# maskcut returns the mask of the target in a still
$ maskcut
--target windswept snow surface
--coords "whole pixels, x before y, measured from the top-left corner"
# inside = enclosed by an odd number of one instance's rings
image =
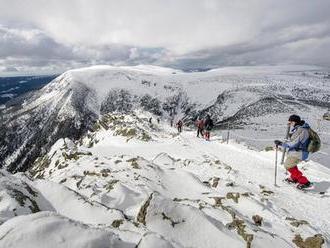
[[[53,248],[63,247],[67,248],[100,247],[129,248],[133,248],[135,245],[120,241],[113,233],[112,233],[99,229],[89,227],[81,223],[73,221],[55,213],[46,211],[30,215],[17,217],[10,220],[3,224],[0,231],[1,241],[0,240],[1,247],[7,247],[24,248],[31,247],[42,248],[46,247]]]
[[[75,143],[67,139],[58,140],[46,157],[38,161],[31,171],[31,175],[2,173],[0,182],[2,186],[0,206],[1,220],[5,223],[0,226],[0,247],[45,247],[46,242],[48,247],[173,247],[177,248],[186,247],[211,248],[228,247],[296,247],[292,240],[299,234],[303,239],[319,234],[325,239],[324,247],[329,247],[330,231],[330,214],[328,210],[330,203],[330,170],[312,160],[298,165],[314,184],[315,188],[313,192],[305,193],[281,181],[285,178],[285,170],[279,165],[277,187],[274,186],[274,151],[256,151],[231,140],[228,145],[221,136],[213,135],[210,142],[196,137],[195,131],[187,129],[179,135],[165,122],[148,124],[149,113],[138,112],[134,115],[120,116],[112,115],[111,120],[118,119],[125,121],[126,128],[137,128],[133,125],[138,122],[150,139],[141,140],[138,131],[130,137],[121,135],[113,128],[101,128]],[[255,214],[263,218],[261,226],[256,225],[252,219]],[[39,211],[29,211],[32,200],[38,205]]]

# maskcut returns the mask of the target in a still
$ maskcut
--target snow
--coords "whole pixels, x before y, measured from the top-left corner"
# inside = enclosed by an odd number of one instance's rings
[[[39,191],[48,201],[56,211],[56,212],[65,216],[70,216],[70,218],[84,223],[91,224],[104,224],[111,223],[115,220],[124,218],[120,211],[114,210],[110,210],[101,205],[97,203],[92,203],[86,204],[87,200],[83,196],[79,196],[77,192],[70,190],[64,186],[59,184],[50,182],[46,182],[43,180],[38,180],[33,184]]]
[[[84,127],[83,117],[85,113],[98,117],[101,115],[101,107],[107,98],[110,91],[122,89],[129,92],[136,101],[133,105],[138,105],[140,97],[149,95],[159,100],[161,105],[169,101],[169,97],[181,95],[193,110],[188,117],[193,118],[200,112],[204,113],[210,109],[214,110],[213,115],[217,117],[217,121],[226,121],[226,118],[234,117],[244,107],[255,103],[264,98],[275,98],[284,110],[279,113],[248,115],[243,121],[247,124],[243,130],[239,129],[232,133],[237,139],[257,148],[262,149],[269,144],[265,142],[263,136],[280,138],[284,137],[285,124],[290,113],[300,114],[313,128],[326,133],[330,131],[328,123],[321,119],[327,107],[317,106],[307,101],[320,102],[326,105],[330,95],[329,80],[323,77],[325,72],[322,67],[297,65],[289,66],[266,66],[228,67],[202,72],[194,72],[188,73],[173,69],[149,65],[131,66],[113,66],[101,65],[67,71],[40,90],[36,96],[28,100],[22,109],[17,113],[19,123],[24,123],[30,118],[24,115],[31,112],[31,116],[37,113],[44,116],[42,126],[46,122],[62,121],[71,120],[74,127]],[[325,165],[329,164],[329,157],[325,154],[330,154],[329,136],[321,134],[324,141],[322,152],[316,155],[314,159]],[[179,101],[174,121],[185,116],[185,111],[182,107],[183,103]],[[6,165],[15,159],[17,155],[21,155],[21,150],[13,155],[8,155]],[[163,111],[164,120],[169,117],[169,112]],[[225,99],[217,103],[218,98],[222,93]],[[296,105],[287,102],[292,98]],[[260,142],[254,139],[257,135]],[[27,132],[31,131],[23,129]]]
[[[12,98],[17,94],[7,93],[5,94],[1,94],[0,97],[3,98]]]
[[[301,235],[304,239],[320,233],[325,240],[324,248],[330,245],[330,213],[328,209],[330,202],[330,170],[327,163],[320,163],[319,156],[328,156],[329,124],[316,118],[322,114],[323,108],[301,104],[309,109],[304,117],[313,127],[317,127],[323,142],[322,153],[311,156],[311,160],[298,165],[314,185],[314,190],[306,194],[283,182],[286,176],[284,167],[279,164],[277,183],[274,187],[274,150],[265,152],[263,147],[272,145],[274,139],[283,138],[287,119],[286,113],[253,117],[254,124],[243,129],[231,130],[228,144],[224,140],[228,131],[222,130],[212,133],[210,142],[197,138],[195,130],[185,127],[183,133],[179,134],[163,119],[158,123],[148,124],[148,118],[158,118],[137,108],[132,114],[122,115],[110,112],[105,118],[117,117],[121,119],[107,129],[101,127],[76,141],[67,138],[58,140],[43,159],[37,161],[29,172],[12,175],[0,170],[0,247],[101,247],[201,247],[205,248],[222,247],[246,247],[251,243],[252,247],[294,247],[293,240],[296,235]],[[25,106],[27,110],[46,104],[50,114],[55,106],[59,107],[59,118],[76,117],[71,93],[86,88],[92,89],[85,105],[99,115],[100,105],[111,89],[126,89],[139,96],[149,94],[162,100],[178,91],[184,92],[191,102],[196,103],[200,110],[214,103],[219,95],[226,91],[230,93],[222,113],[224,118],[235,114],[243,104],[249,104],[265,93],[291,94],[295,86],[302,85],[302,89],[313,84],[315,94],[308,95],[305,99],[321,99],[330,91],[324,80],[314,76],[315,67],[242,67],[217,69],[206,72],[185,73],[181,71],[166,68],[143,65],[134,67],[97,66],[68,71],[42,89],[39,97]],[[135,129],[134,134],[130,136],[119,132],[120,128]],[[257,227],[252,218],[256,214],[263,218],[262,225]],[[302,77],[300,70],[310,70],[310,75]],[[230,92],[234,88],[241,89],[249,87],[247,91]],[[150,86],[141,84],[142,80],[150,81]],[[143,140],[142,132],[150,138]],[[10,159],[19,155],[19,149]],[[294,220],[303,224],[293,225]],[[163,88],[171,85],[172,90]],[[306,94],[302,91],[296,94]]]
[[[310,66],[280,66],[236,67],[228,67],[212,70],[205,72],[197,72],[185,73],[179,70],[162,67],[146,65],[132,66],[115,66],[100,65],[90,67],[71,70],[60,76],[62,87],[72,84],[81,83],[91,88],[97,92],[99,101],[103,100],[110,89],[121,88],[131,91],[136,94],[140,95],[148,93],[161,99],[170,92],[164,91],[164,85],[170,85],[178,89],[183,88],[192,101],[205,105],[209,103],[210,99],[214,99],[222,92],[227,89],[244,85],[268,85],[280,79],[285,80],[291,77],[302,78],[298,75],[296,76],[291,72],[310,70],[308,71],[320,70],[320,67]],[[142,80],[146,80],[156,85],[149,87],[144,87],[140,84]],[[52,88],[60,89],[58,83],[53,83],[47,87]]]
[[[183,247],[177,244],[174,244],[166,240],[161,236],[157,235],[154,233],[146,233],[144,237],[138,245],[139,248],[157,247],[162,248],[180,248]]]
[[[159,233],[163,236],[173,239],[187,247],[214,247],[216,243],[219,246],[222,242],[229,245],[230,243],[230,247],[240,247],[244,246],[244,241],[235,239],[235,235],[226,229],[224,224],[220,222],[217,223],[205,214],[194,207],[176,204],[171,200],[158,197],[156,193],[154,198],[150,206],[151,211],[148,211],[147,220],[147,228],[152,231]],[[168,223],[172,220],[178,223],[176,228],[174,228]],[[171,220],[164,221],[164,218],[171,218]]]
[[[114,247],[133,248],[134,245],[119,240],[116,236],[109,232],[99,229],[89,228],[84,224],[70,220],[53,212],[45,212],[47,211],[38,213],[14,218],[1,225],[0,230],[0,246],[8,248],[33,248],[45,248],[43,247],[56,248],[60,247],[67,248],[81,248],[94,247],[92,248]]]
[[[5,201],[1,201],[0,210],[4,224],[0,225],[0,247],[22,247],[28,243],[31,247],[43,247],[46,241],[55,247],[103,247],[112,243],[122,247],[206,247],[245,247],[250,236],[243,236],[253,234],[252,247],[293,247],[292,239],[299,234],[305,239],[319,233],[325,238],[327,247],[330,236],[329,212],[330,174],[329,169],[314,161],[303,162],[299,166],[315,186],[314,193],[304,193],[281,181],[286,177],[283,166],[278,167],[278,187],[274,187],[274,151],[257,151],[231,140],[228,145],[219,135],[212,133],[210,142],[195,137],[195,132],[186,128],[180,136],[167,123],[153,124],[153,128],[147,128],[148,122],[144,117],[150,114],[139,111],[134,115],[126,116],[128,128],[138,122],[153,139],[147,142],[134,137],[128,140],[125,136],[114,135],[114,130],[102,128],[84,138],[82,143],[61,139],[54,145],[48,155],[51,160],[50,164],[40,170],[30,179],[24,174],[11,175],[4,173],[1,178],[6,184],[12,181],[13,187],[28,185],[37,193],[34,197],[40,209],[40,213],[30,213],[27,202],[17,216],[8,213],[17,207],[14,203],[4,206]],[[251,218],[257,214],[263,218],[262,226],[256,226]],[[291,223],[295,220],[309,222],[294,227]],[[91,148],[87,144],[88,139],[98,140]],[[240,229],[235,225],[241,221],[245,224]],[[72,159],[63,154],[72,154]],[[319,190],[326,193],[322,195],[318,194]]]
[[[14,91],[20,88],[17,86],[16,87],[10,88],[9,89],[4,91],[0,91],[0,94],[4,93],[8,93],[12,91]]]

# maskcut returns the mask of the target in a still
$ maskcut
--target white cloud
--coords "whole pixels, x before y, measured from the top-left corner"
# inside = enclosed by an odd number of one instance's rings
[[[42,0],[34,0],[28,1],[14,0],[8,1],[2,0],[2,15],[7,19],[13,19],[31,23],[44,31],[57,42],[72,45],[81,45],[96,46],[117,43],[130,46],[151,47],[164,47],[176,53],[181,54],[208,47],[223,46],[251,39],[258,30],[258,24],[263,14],[263,9],[258,6],[259,1],[195,0],[150,0],[136,1],[124,0],[120,1],[112,0],[98,0],[94,1],[78,0],[65,1],[53,0],[46,1]]]
[[[0,46],[0,59],[8,61],[8,57],[29,61],[30,65],[49,64],[59,61],[67,61],[63,64],[118,63],[134,64],[139,63],[149,63],[180,66],[209,66],[239,64],[296,62],[306,63],[310,61],[330,65],[330,59],[323,58],[330,50],[319,52],[323,49],[328,49],[328,38],[330,34],[330,1],[324,0],[198,0],[92,0],[29,0],[0,0]],[[314,55],[309,52],[310,50],[315,51]],[[298,56],[292,56],[294,51]],[[305,45],[292,45],[296,43]]]

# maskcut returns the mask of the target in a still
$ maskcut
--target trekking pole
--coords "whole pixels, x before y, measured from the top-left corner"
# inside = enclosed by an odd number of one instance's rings
[[[229,134],[230,136],[229,129],[229,123],[228,121],[227,128],[227,140],[226,141],[228,145],[229,142]]]
[[[322,119],[317,119],[317,132],[320,132],[321,130],[321,123]]]
[[[277,164],[278,160],[277,162],[278,156],[278,147],[276,144],[275,151],[275,177],[274,186],[277,186],[277,182],[276,184],[277,180],[277,166],[278,162]]]
[[[285,141],[288,141],[289,137],[290,130],[290,126],[288,123],[287,127],[287,131],[285,139]],[[286,152],[286,148],[284,148],[282,155],[281,162],[281,166],[284,162]]]

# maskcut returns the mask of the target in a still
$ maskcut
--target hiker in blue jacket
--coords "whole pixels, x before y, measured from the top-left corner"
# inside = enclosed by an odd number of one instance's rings
[[[309,130],[310,126],[297,115],[291,115],[288,120],[290,125],[292,126],[292,130],[290,132],[290,141],[284,143],[278,140],[275,140],[275,144],[278,146],[281,146],[288,149],[288,154],[286,160],[284,164],[285,168],[289,171],[290,177],[286,179],[287,182],[292,183],[298,183],[297,188],[302,189],[310,187],[311,185],[310,181],[304,176],[302,172],[298,169],[297,164],[302,161],[307,160],[309,153],[307,149],[310,141],[309,136]]]

